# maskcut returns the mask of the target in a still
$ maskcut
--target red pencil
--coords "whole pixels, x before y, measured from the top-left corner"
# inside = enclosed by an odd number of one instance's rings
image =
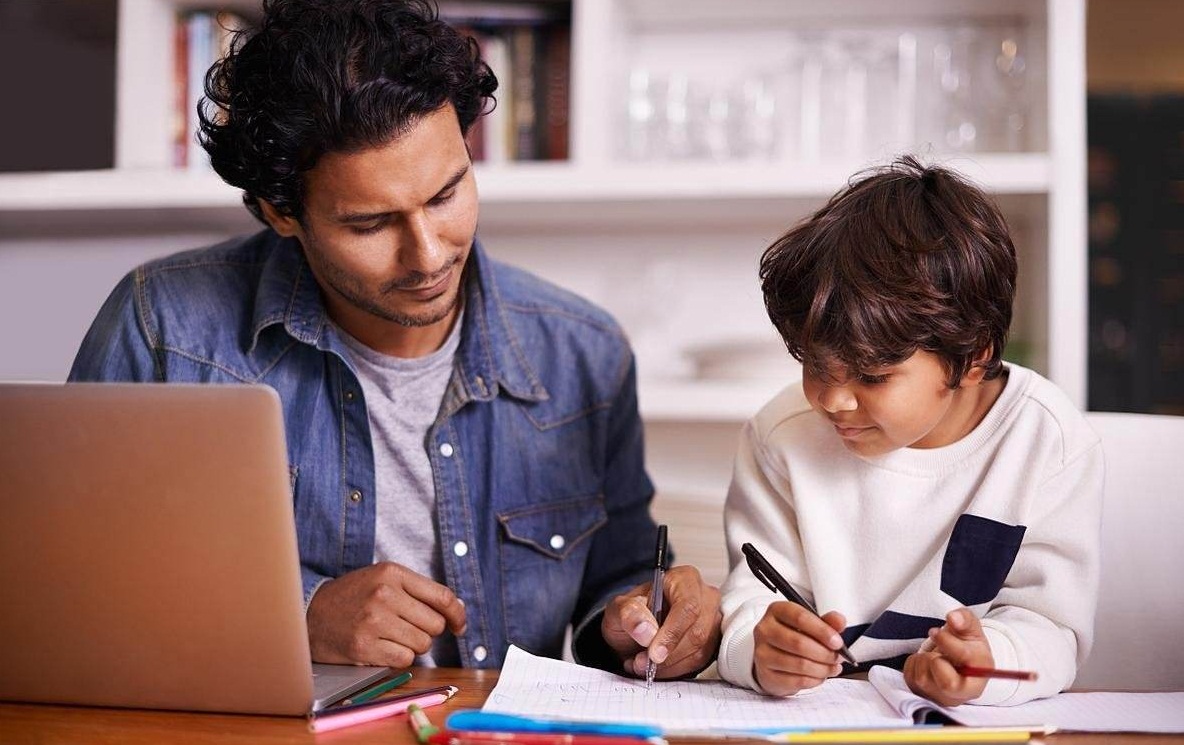
[[[1032,671],[997,669],[963,665],[955,666],[956,671],[961,675],[966,677],[999,678],[1032,681],[1037,679],[1037,673]]]

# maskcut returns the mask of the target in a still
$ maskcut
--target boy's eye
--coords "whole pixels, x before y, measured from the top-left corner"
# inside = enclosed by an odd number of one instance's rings
[[[437,205],[445,203],[452,199],[455,194],[455,190],[450,190],[449,192],[438,195],[431,200],[431,204]]]

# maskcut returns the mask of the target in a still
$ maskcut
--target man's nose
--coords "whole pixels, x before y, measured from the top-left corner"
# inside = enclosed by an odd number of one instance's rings
[[[399,249],[399,262],[406,270],[413,271],[432,276],[445,269],[449,259],[447,250],[440,238],[430,217],[422,210],[406,215],[403,236],[403,244]]]

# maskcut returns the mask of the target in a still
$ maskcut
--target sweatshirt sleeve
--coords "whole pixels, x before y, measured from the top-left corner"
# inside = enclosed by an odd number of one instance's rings
[[[773,459],[761,441],[756,426],[750,421],[742,431],[724,511],[724,524],[731,571],[721,590],[724,617],[718,667],[721,677],[735,684],[763,692],[755,678],[753,668],[754,643],[753,632],[769,604],[784,599],[771,591],[752,574],[743,558],[741,547],[745,542],[752,542],[761,552],[805,598],[812,600],[812,590],[808,584],[789,481],[782,466]]]
[[[1038,680],[1024,683],[992,678],[981,696],[969,703],[995,705],[1013,705],[1059,693],[1071,685],[1092,644],[1099,575],[1099,552],[1104,466],[1101,444],[1096,439],[1092,446],[1079,453],[1043,483],[1036,493],[1037,502],[1032,507],[1024,539],[1006,583],[982,620],[997,668],[1035,670]]]

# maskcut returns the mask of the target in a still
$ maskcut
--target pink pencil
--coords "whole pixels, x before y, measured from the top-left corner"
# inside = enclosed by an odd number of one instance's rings
[[[410,705],[414,704],[422,708],[427,708],[447,701],[460,690],[454,686],[448,686],[448,692],[437,692],[414,698],[403,698],[392,702],[388,705],[378,705],[336,713],[328,712],[309,718],[309,731],[316,733],[325,732],[397,715],[405,712]]]

